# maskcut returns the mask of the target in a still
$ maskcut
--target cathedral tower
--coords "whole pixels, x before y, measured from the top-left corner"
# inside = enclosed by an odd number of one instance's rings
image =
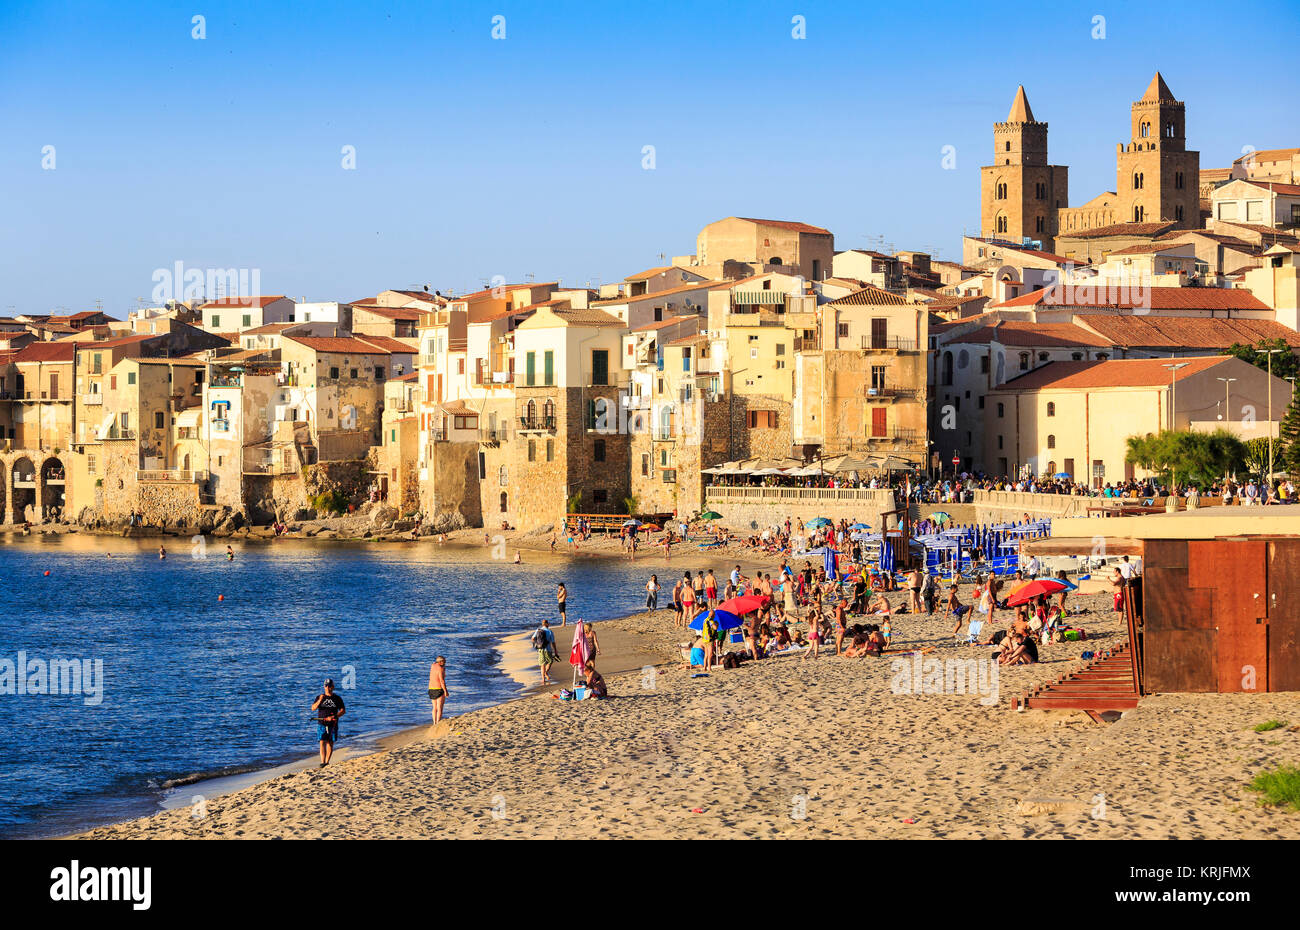
[[[994,238],[1020,243],[1023,239],[1042,240],[1044,250],[1051,250],[1057,230],[1057,209],[1068,204],[1068,168],[1048,165],[1048,123],[1035,120],[1023,87],[1019,86],[1006,122],[994,124],[994,164],[981,168],[981,235],[985,238]]]
[[[1200,224],[1199,201],[1199,152],[1186,150],[1184,103],[1175,99],[1158,71],[1140,100],[1131,105],[1131,142],[1117,146],[1117,189],[1122,205],[1121,222],[1145,222],[1174,221],[1184,228],[1198,228]]]

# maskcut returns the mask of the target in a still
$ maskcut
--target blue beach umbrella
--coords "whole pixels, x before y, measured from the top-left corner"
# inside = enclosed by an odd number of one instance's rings
[[[833,525],[833,523],[830,519],[823,517],[818,517],[805,523],[805,528],[811,529],[815,529]]]
[[[869,530],[870,526],[864,523],[859,522],[851,525],[849,529],[856,530]]]
[[[825,571],[828,579],[833,580],[838,580],[836,553],[834,550],[827,549],[825,555]]]
[[[889,572],[893,572],[896,560],[893,546],[889,539],[883,539],[881,546],[880,567],[882,571]]]
[[[743,623],[740,617],[733,613],[721,610],[713,610],[714,619],[719,630],[727,630],[741,627]],[[701,610],[689,624],[690,628],[697,631],[702,631],[705,618],[708,614],[709,610]]]

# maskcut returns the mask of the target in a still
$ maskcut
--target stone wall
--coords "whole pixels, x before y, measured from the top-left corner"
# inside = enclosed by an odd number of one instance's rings
[[[729,403],[730,425],[728,437],[731,458],[738,460],[756,458],[767,459],[785,458],[791,455],[793,441],[792,432],[792,404],[778,396],[751,394],[732,394],[729,400],[721,403]],[[776,428],[750,428],[749,423],[749,411],[774,411],[777,416]]]
[[[865,522],[875,530],[881,527],[881,513],[895,508],[893,491],[864,489],[852,490],[779,488],[750,490],[742,489],[715,488],[706,491],[706,506],[722,515],[721,524],[738,533],[756,531],[784,521],[788,517],[802,525],[817,517],[826,517],[838,523],[840,519]]]

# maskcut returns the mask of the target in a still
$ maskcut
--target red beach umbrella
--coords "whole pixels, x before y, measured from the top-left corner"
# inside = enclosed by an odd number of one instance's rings
[[[1019,605],[1031,601],[1040,595],[1052,595],[1071,588],[1068,584],[1056,579],[1046,578],[1029,581],[1016,588],[1009,596],[1007,602],[1009,606]]]
[[[748,613],[759,610],[766,606],[771,599],[764,595],[745,595],[727,600],[718,605],[718,609],[730,612],[738,616],[742,616]]]

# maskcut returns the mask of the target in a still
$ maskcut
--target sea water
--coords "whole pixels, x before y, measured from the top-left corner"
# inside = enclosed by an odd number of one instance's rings
[[[610,619],[642,609],[648,574],[671,575],[660,559],[570,558],[525,550],[522,565],[493,557],[489,547],[295,541],[260,544],[234,542],[235,559],[227,561],[224,540],[197,546],[184,536],[135,540],[71,535],[0,538],[0,837],[51,836],[154,812],[179,783],[201,796],[206,778],[280,765],[316,753],[316,730],[309,707],[329,676],[346,701],[339,748],[363,746],[370,737],[428,721],[427,674],[433,657],[445,654],[451,695],[446,711],[450,716],[512,698],[521,687],[497,669],[495,647],[503,636],[533,629],[544,616],[554,619],[556,582],[567,583],[570,619]],[[165,561],[157,558],[160,541],[169,549]]]

